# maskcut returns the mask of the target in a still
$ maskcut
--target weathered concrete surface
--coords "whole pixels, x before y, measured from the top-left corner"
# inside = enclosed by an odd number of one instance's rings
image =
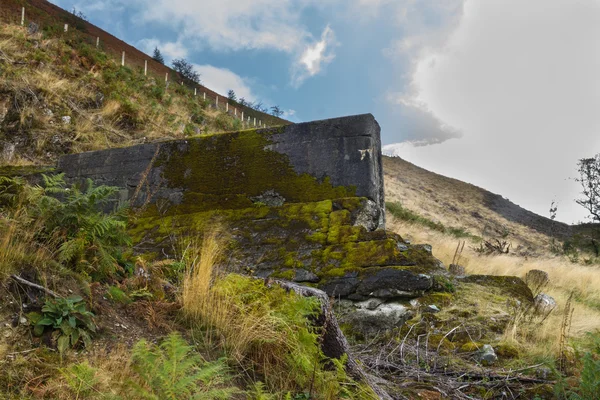
[[[347,193],[335,193],[339,198],[341,194],[370,198],[383,211],[385,206],[381,154],[380,127],[371,114],[359,115],[297,124],[283,127],[203,136],[182,140],[145,144],[132,147],[68,155],[59,160],[58,171],[65,173],[68,180],[91,178],[95,183],[123,187],[122,196],[137,205],[167,199],[174,204],[185,203],[189,197],[188,207],[202,203],[226,204],[224,208],[241,208],[251,205],[252,198],[271,192],[281,196],[289,203],[326,200],[334,197],[330,189],[338,187],[347,189]],[[290,172],[299,176],[308,175],[329,189],[306,190],[290,182]],[[379,228],[384,228],[384,212],[379,212]]]
[[[136,210],[129,227],[136,253],[152,257],[168,257],[179,244],[216,225],[225,226],[231,243],[227,264],[229,268],[258,276],[289,279],[319,287],[332,296],[364,301],[373,296],[388,299],[415,297],[433,288],[433,276],[446,273],[428,250],[405,243],[399,235],[384,230],[385,210],[379,126],[371,114],[366,114],[274,128],[208,135],[181,140],[65,156],[59,160],[58,170],[65,173],[68,180],[92,179],[95,183],[121,187],[123,200],[129,200]]]

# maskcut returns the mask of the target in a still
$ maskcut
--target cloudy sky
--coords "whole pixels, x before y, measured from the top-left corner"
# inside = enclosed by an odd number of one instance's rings
[[[558,201],[558,219],[569,223],[585,219],[584,211],[572,201],[578,196],[576,161],[600,152],[600,0],[50,0],[61,7],[83,11],[92,22],[150,54],[157,45],[167,60],[183,57],[196,64],[204,85],[224,94],[233,88],[240,97],[282,107],[291,121],[304,121],[368,112],[373,113],[381,126],[385,153],[400,156],[424,168],[478,185],[501,195],[522,206],[547,217],[551,200]]]

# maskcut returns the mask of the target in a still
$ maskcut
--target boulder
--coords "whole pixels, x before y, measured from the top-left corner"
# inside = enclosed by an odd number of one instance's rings
[[[432,277],[424,274],[419,274],[409,270],[393,268],[384,268],[368,276],[364,277],[356,289],[356,293],[363,296],[383,298],[396,298],[398,297],[411,298],[419,297],[425,291],[431,289],[433,285],[433,281]]]
[[[463,266],[456,264],[450,264],[449,267],[449,272],[454,275],[462,276],[466,274],[465,268]]]
[[[545,315],[549,314],[553,310],[556,308],[557,304],[554,298],[544,293],[541,293],[535,296],[534,301],[535,311],[540,314]]]
[[[313,273],[304,269],[300,268],[295,270],[295,276],[293,280],[296,282],[306,282],[315,283],[319,281],[319,277]]]
[[[342,319],[343,322],[351,326],[351,329],[364,335],[369,336],[399,327],[412,317],[412,314],[408,308],[398,303],[386,303],[378,305],[376,308],[372,309],[373,303],[366,301],[365,302],[355,303],[355,310],[347,313]]]

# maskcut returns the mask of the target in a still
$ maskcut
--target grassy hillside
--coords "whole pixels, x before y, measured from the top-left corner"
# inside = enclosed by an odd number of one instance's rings
[[[556,299],[558,308],[521,343],[530,355],[537,359],[552,358],[558,353],[561,340],[561,326],[566,310],[568,299],[572,296],[573,311],[570,329],[571,338],[576,342],[586,341],[590,333],[600,333],[600,260],[593,254],[563,248],[563,241],[568,240],[574,229],[568,225],[539,216],[479,187],[433,173],[399,158],[384,157],[385,191],[388,208],[388,228],[401,234],[406,238],[416,243],[428,243],[432,245],[434,255],[448,265],[454,262],[465,267],[468,274],[488,274],[502,276],[516,276],[525,279],[527,272],[534,269],[542,270],[548,273],[550,281],[542,290]],[[495,244],[497,240],[511,245],[507,253],[486,251],[484,240]],[[462,250],[457,257],[457,247],[460,243]]]
[[[0,165],[52,164],[62,154],[131,145],[148,141],[164,140],[221,131],[242,129],[244,124],[230,113],[213,108],[210,100],[204,101],[187,87],[144,75],[142,69],[132,69],[118,65],[107,54],[91,45],[82,36],[72,35],[66,40],[50,30],[28,35],[27,29],[13,25],[2,25],[0,29],[0,134]]]

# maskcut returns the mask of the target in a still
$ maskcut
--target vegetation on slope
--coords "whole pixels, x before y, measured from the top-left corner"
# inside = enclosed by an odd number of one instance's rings
[[[172,83],[150,76],[144,76],[142,69],[132,69],[118,65],[100,49],[96,48],[77,35],[65,40],[51,29],[29,35],[27,29],[11,25],[1,25],[0,33],[0,138],[3,143],[0,164],[51,164],[62,154],[125,146],[151,141],[205,134],[211,132],[242,129],[242,122],[232,115],[212,108],[210,104],[184,86]]]
[[[509,300],[489,290],[482,294],[481,288],[474,290],[457,278],[453,284],[455,292],[447,298],[426,298],[419,300],[441,305],[442,311],[433,317],[424,317],[428,321],[435,321],[432,326],[444,333],[460,325],[457,331],[467,329],[474,335],[484,337],[484,341],[474,339],[475,344],[464,344],[463,354],[467,356],[487,342],[493,344],[500,358],[498,366],[515,369],[537,366],[528,372],[546,377],[553,375],[539,375],[540,366],[556,373],[558,392],[546,395],[561,398],[579,398],[576,393],[589,393],[584,398],[595,390],[590,377],[598,375],[596,342],[600,336],[600,275],[599,260],[593,252],[586,252],[569,245],[568,234],[565,246],[560,239],[551,237],[551,230],[533,231],[528,227],[507,219],[485,203],[484,190],[428,172],[398,159],[386,159],[386,196],[388,200],[388,227],[412,242],[431,244],[434,256],[447,265],[460,264],[468,274],[491,275],[501,277],[516,276],[526,280],[529,270],[542,270],[548,274],[548,282],[536,287],[530,284],[534,295],[542,292],[553,297],[558,305],[550,312],[540,315],[533,309],[509,306]],[[570,395],[569,384],[573,385],[576,381],[560,382],[563,376],[580,375],[588,382],[579,381],[577,389]],[[485,242],[513,244],[511,248],[496,246],[496,251],[483,251]],[[413,327],[411,335],[423,334],[417,325],[423,316],[418,316],[407,324]],[[481,233],[481,238],[455,234],[455,230]],[[495,323],[504,319],[509,322],[498,330]],[[448,337],[455,346],[456,330]],[[445,224],[453,224],[454,229],[448,229]],[[583,365],[580,357],[587,354]],[[552,227],[552,221],[548,218],[548,226]],[[441,341],[443,347],[451,344]],[[464,317],[457,321],[457,314]]]
[[[107,213],[100,212],[99,207],[115,188],[87,185],[66,187],[59,176],[45,177],[41,186],[28,184],[17,178],[3,177],[0,187],[0,237],[5,245],[0,250],[0,295],[5,305],[0,310],[1,321],[17,315],[14,327],[2,328],[0,339],[0,364],[4,373],[0,380],[0,395],[9,398],[111,399],[226,398],[351,398],[374,398],[369,389],[346,376],[343,360],[327,359],[320,349],[320,330],[311,323],[317,312],[316,302],[248,277],[225,275],[214,268],[226,246],[224,235],[210,234],[200,241],[184,243],[178,260],[152,261],[143,257],[133,258],[125,230],[126,214],[119,210]],[[46,287],[45,291],[31,287],[32,282]]]

